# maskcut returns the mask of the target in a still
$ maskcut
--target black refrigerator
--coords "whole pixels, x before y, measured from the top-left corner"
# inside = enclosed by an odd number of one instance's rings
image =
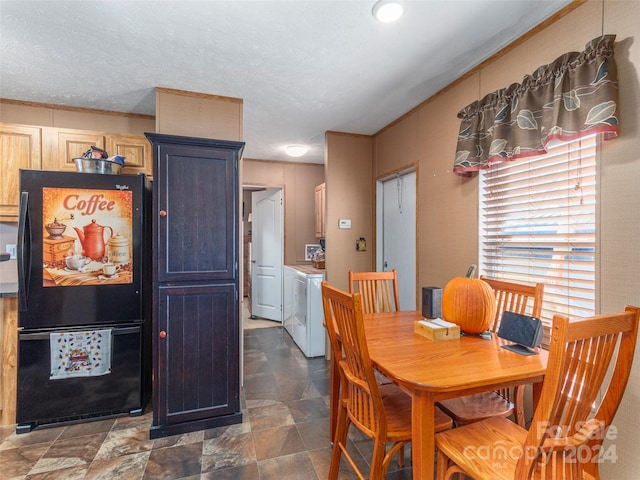
[[[20,170],[20,203],[18,233],[18,290],[19,303],[18,328],[17,433],[25,433],[40,425],[78,422],[126,413],[140,415],[151,393],[150,284],[150,238],[145,219],[150,202],[149,183],[144,175],[110,175],[85,173]]]

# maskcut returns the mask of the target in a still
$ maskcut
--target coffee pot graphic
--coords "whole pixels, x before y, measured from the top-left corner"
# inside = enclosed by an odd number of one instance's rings
[[[92,219],[91,223],[84,226],[82,231],[78,227],[73,227],[78,235],[78,237],[84,251],[85,256],[89,257],[95,260],[100,260],[104,257],[105,251],[105,230],[108,229],[110,233],[109,238],[113,236],[113,229],[108,226],[103,226],[98,224],[95,219]]]

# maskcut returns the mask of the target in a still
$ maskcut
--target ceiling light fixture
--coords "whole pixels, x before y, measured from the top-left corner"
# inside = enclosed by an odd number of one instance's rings
[[[405,2],[402,0],[379,0],[374,6],[372,12],[374,17],[379,21],[383,23],[390,23],[399,19],[403,14],[405,10]]]
[[[285,147],[285,153],[290,156],[293,157],[299,157],[304,155],[307,153],[308,149],[306,146],[298,144],[293,144],[295,145],[289,145]]]

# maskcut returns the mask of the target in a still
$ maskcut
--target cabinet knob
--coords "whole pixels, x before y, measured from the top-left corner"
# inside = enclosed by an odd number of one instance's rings
[[[160,210],[159,214],[161,217],[165,217],[167,214],[168,213],[164,210]]]
[[[160,331],[159,333],[159,337],[163,339],[166,338],[166,334],[167,335],[165,331]]]

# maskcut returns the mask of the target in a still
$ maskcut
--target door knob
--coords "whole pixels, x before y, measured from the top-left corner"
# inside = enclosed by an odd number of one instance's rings
[[[167,335],[165,331],[160,331],[159,333],[159,337],[163,339],[166,338],[166,334]]]

